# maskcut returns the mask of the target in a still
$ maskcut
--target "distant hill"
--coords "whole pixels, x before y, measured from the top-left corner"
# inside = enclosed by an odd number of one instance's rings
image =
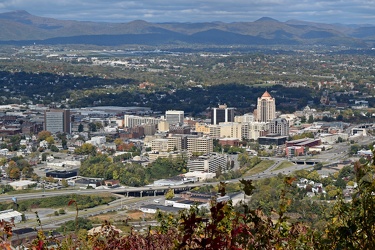
[[[317,23],[294,20],[283,22],[267,17],[261,18],[253,22],[240,22],[230,23],[216,22],[194,23],[151,23],[140,20],[124,23],[85,22],[77,21],[60,20],[35,16],[25,11],[13,11],[15,12],[0,13],[0,44],[30,44],[34,43],[43,44],[82,44],[105,45],[139,44],[150,45],[179,44],[246,45],[275,45],[279,44],[288,45],[305,44],[342,45],[362,47],[374,47],[375,26],[367,25],[350,25]]]

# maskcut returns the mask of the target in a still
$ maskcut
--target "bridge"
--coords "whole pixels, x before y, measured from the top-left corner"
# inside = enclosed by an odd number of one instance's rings
[[[355,126],[354,128],[369,128],[374,126],[374,123],[363,123],[365,124],[360,124]]]
[[[312,166],[320,162],[319,160],[306,160],[300,159],[302,160],[292,160],[290,161],[298,165],[310,165]]]
[[[116,188],[112,190],[109,191],[116,194],[119,194],[127,196],[125,197],[133,196],[137,197],[150,196],[164,195],[168,190],[174,190],[174,193],[180,193],[182,192],[191,190],[193,188],[197,187],[202,186],[202,183],[192,183],[194,184],[188,183],[190,184],[183,185],[179,185],[159,186],[148,186],[136,188]]]

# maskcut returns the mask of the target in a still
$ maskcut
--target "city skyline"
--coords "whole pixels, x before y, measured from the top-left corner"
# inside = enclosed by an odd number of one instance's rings
[[[127,22],[135,20],[143,20],[151,22],[212,22],[216,21],[227,22],[251,22],[263,17],[270,17],[282,21],[294,19],[306,21],[328,23],[359,24],[375,24],[375,3],[371,1],[351,1],[347,0],[337,1],[316,1],[308,0],[304,1],[286,0],[246,1],[241,0],[234,3],[222,0],[218,1],[174,1],[165,0],[156,2],[147,0],[145,1],[125,1],[115,0],[107,1],[91,0],[73,1],[69,0],[52,2],[43,0],[33,1],[20,0],[16,1],[10,0],[0,1],[0,13],[19,10],[24,10],[29,12],[34,15],[45,17],[67,20],[106,22]]]

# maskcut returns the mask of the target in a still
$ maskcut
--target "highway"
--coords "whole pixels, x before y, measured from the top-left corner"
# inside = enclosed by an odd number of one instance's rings
[[[175,189],[187,189],[207,185],[216,185],[220,182],[200,182],[181,185],[171,186],[155,186],[133,187],[124,187],[108,189],[62,190],[50,191],[34,193],[28,193],[13,195],[0,195],[0,202],[11,201],[13,196],[19,200],[45,198],[63,195],[80,194],[94,194],[108,192],[118,194],[125,194],[128,192],[142,192],[162,191],[170,188]],[[142,200],[152,202],[155,198],[152,196],[146,196],[142,198],[122,198],[111,203],[112,204],[99,206],[91,209],[81,210],[79,212],[79,217],[86,217],[117,210],[125,206],[136,207],[136,202]],[[237,182],[241,179],[254,180],[272,177],[281,173],[287,175],[295,171],[305,169],[312,168],[312,165],[294,165],[283,169],[275,170],[285,158],[269,157],[267,158],[276,162],[266,170],[248,177],[229,180],[225,181],[228,183],[232,183]],[[335,144],[333,148],[319,155],[314,156],[314,159],[322,162],[329,162],[342,160],[348,158],[348,154],[347,153],[350,147],[349,143],[341,143],[339,144]],[[69,212],[68,214],[49,218],[43,218],[42,223],[44,227],[52,227],[75,218],[75,212]],[[38,227],[36,219],[29,218],[31,219],[26,222],[20,223],[17,224],[17,228],[34,227]],[[360,142],[363,144],[367,144],[373,141],[373,139],[369,137]],[[306,159],[307,160],[312,160],[312,157],[298,157],[298,160]]]
[[[103,205],[92,208],[85,209],[83,210],[79,210],[78,216],[84,218],[97,215],[103,214],[109,212],[121,210],[127,206],[133,206],[138,203],[150,203],[155,197],[142,197],[144,198],[136,197],[130,197],[128,198],[123,198],[116,200],[112,202],[108,205]],[[74,220],[76,215],[76,211],[75,210],[71,211],[67,211],[67,214],[56,216],[53,215],[49,216],[39,216],[43,228],[55,228],[59,225],[70,220]],[[25,228],[29,227],[38,229],[39,226],[35,214],[29,214],[27,222],[21,222],[16,224],[16,229]]]

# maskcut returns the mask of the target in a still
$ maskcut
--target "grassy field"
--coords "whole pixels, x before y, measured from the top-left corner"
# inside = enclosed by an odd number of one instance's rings
[[[288,161],[285,161],[283,162],[276,168],[273,170],[278,170],[290,167],[294,165],[293,163]]]
[[[255,175],[254,174],[260,173],[264,171],[270,167],[274,164],[274,161],[270,160],[264,160],[262,161],[244,174],[245,178],[247,176]]]

